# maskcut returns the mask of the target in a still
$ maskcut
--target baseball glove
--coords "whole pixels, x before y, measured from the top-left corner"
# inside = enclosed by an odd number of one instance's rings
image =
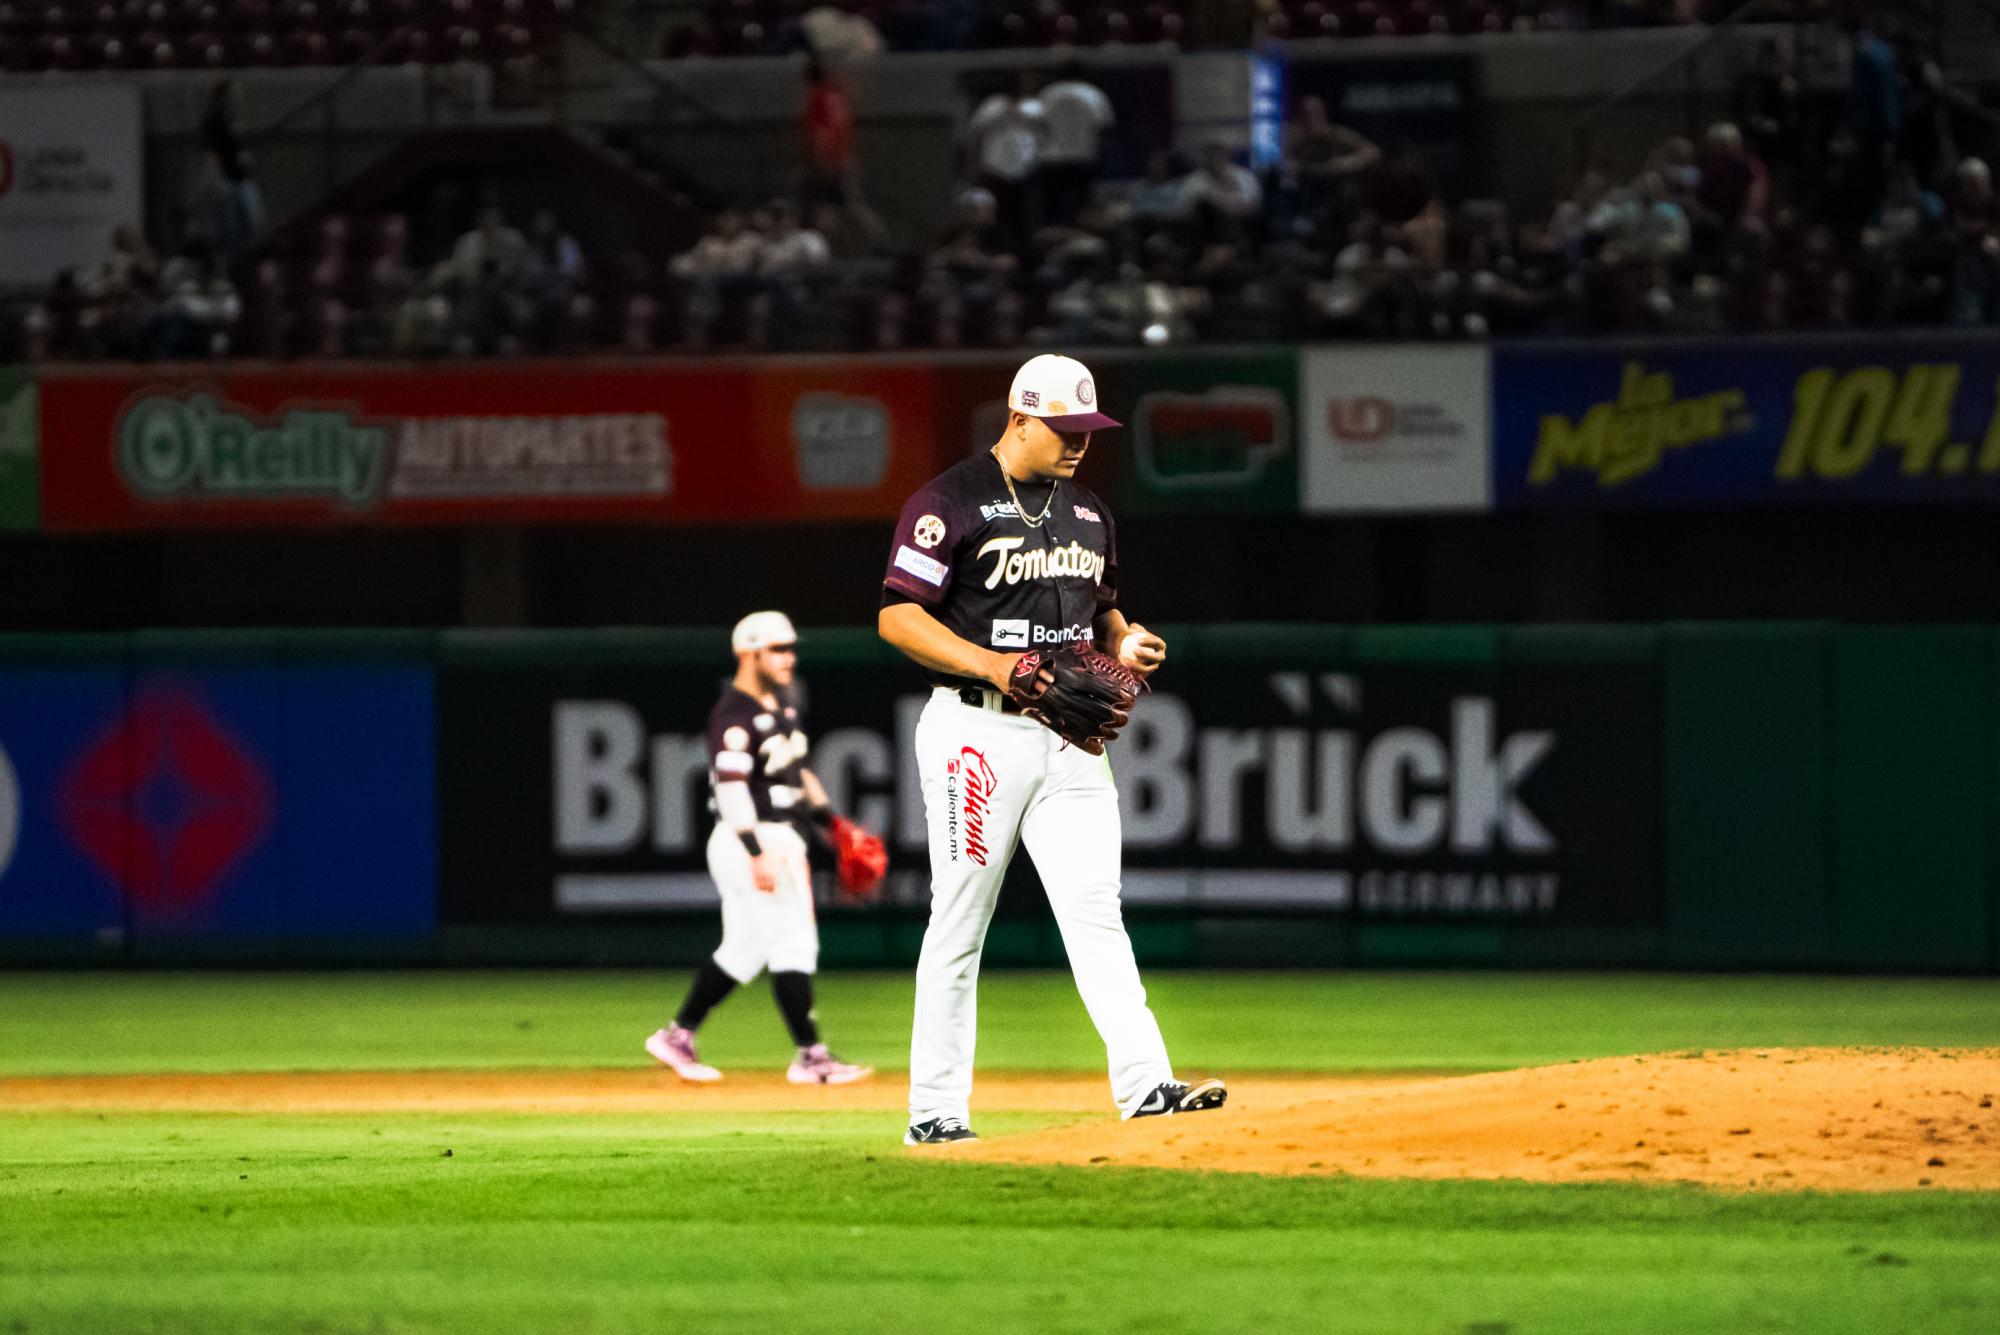
[[[1015,666],[1010,694],[1026,716],[1033,717],[1091,755],[1103,755],[1104,747],[1128,721],[1131,708],[1146,684],[1118,660],[1080,642],[1051,653],[1031,652],[1022,656]],[[1037,692],[1035,688],[1043,672],[1052,678]]]
[[[886,875],[889,860],[883,841],[864,827],[844,817],[834,816],[829,832],[837,864],[837,873],[843,893],[852,898],[866,898],[872,895]]]

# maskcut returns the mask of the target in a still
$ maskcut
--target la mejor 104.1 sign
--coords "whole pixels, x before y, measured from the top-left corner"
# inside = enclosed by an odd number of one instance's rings
[[[1495,350],[1495,495],[1503,505],[1559,505],[1793,502],[1932,502],[2000,499],[2000,339],[1942,335],[1924,339],[1760,340]]]

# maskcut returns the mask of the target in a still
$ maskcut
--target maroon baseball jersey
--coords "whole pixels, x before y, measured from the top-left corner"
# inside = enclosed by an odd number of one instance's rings
[[[1048,506],[1048,520],[1033,529],[1020,518],[996,457],[984,452],[953,467],[911,496],[899,519],[884,580],[883,603],[914,600],[961,638],[1001,652],[1020,652],[1091,639],[1094,619],[1116,603],[1115,530],[1110,512],[1091,491],[1070,479],[1047,483],[1014,483],[1021,504],[1032,517]],[[933,681],[959,686],[961,680],[927,672]]]
[[[737,780],[748,784],[760,822],[788,820],[800,811],[803,798],[801,774],[808,750],[799,705],[785,700],[775,712],[733,685],[727,686],[708,719],[707,743],[711,761],[711,786]]]

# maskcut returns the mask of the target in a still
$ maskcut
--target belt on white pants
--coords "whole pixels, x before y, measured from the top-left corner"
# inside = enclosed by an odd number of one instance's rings
[[[934,688],[933,697],[981,710],[1018,715],[1021,711],[1019,705],[1008,696],[994,689],[969,685],[962,687],[941,686]]]

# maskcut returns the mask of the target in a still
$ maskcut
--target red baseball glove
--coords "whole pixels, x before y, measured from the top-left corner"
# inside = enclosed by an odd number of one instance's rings
[[[1129,719],[1129,713],[1145,683],[1120,661],[1080,642],[1048,654],[1033,652],[1023,655],[1015,665],[1010,693],[1025,715],[1034,718],[1090,754],[1099,755]]]
[[[837,862],[837,872],[843,893],[852,898],[866,898],[872,896],[884,878],[888,867],[888,856],[883,841],[864,827],[844,817],[835,816],[830,827],[830,835]]]

